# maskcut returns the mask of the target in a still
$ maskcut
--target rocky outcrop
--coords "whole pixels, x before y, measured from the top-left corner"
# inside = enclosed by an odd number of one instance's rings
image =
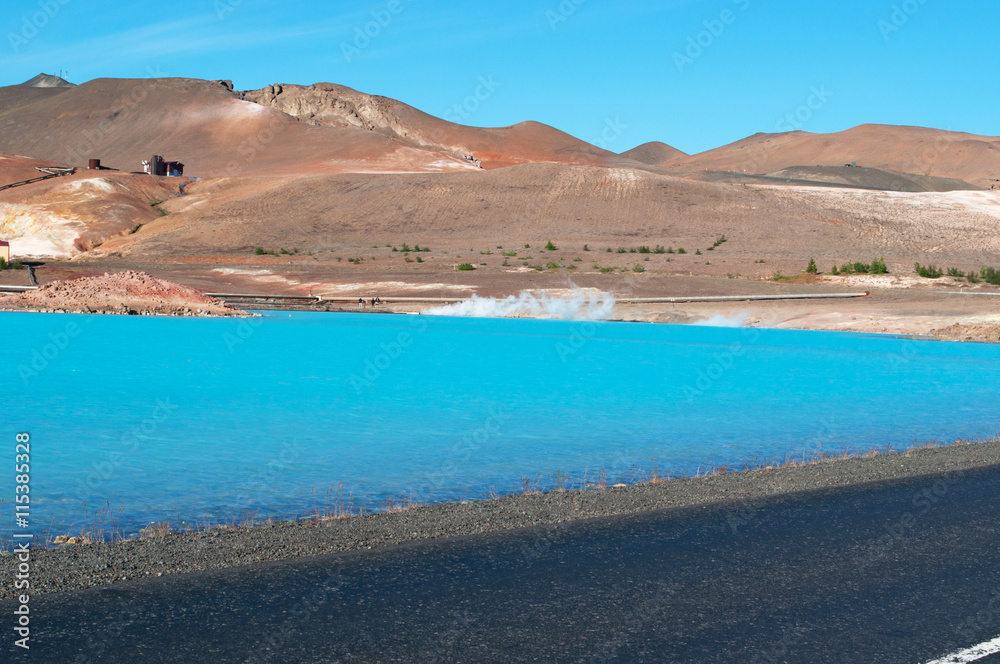
[[[127,271],[103,276],[52,282],[36,290],[8,296],[0,296],[0,310],[35,311],[56,313],[182,316],[250,316],[254,315],[225,304],[192,288],[156,278],[143,272]]]

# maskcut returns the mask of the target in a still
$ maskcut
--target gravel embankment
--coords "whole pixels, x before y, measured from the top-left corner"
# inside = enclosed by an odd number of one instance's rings
[[[926,449],[788,467],[773,468],[695,478],[673,479],[657,483],[512,496],[479,502],[453,503],[407,509],[401,512],[311,522],[286,523],[250,528],[223,528],[211,531],[105,544],[70,545],[32,551],[31,581],[33,594],[60,592],[108,585],[122,580],[256,564],[270,561],[390,546],[410,541],[476,534],[583,519],[730,501],[736,516],[755,505],[756,500],[773,496],[965,470],[1000,464],[1000,439],[987,442]],[[0,576],[11,580],[18,560],[8,553],[0,558]],[[14,597],[13,585],[5,582],[0,600]]]

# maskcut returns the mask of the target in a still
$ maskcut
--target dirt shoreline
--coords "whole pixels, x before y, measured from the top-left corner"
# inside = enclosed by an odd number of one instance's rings
[[[928,490],[935,491],[942,481],[953,481],[965,471],[1000,465],[1000,438],[987,441],[819,462],[806,465],[757,468],[738,473],[727,473],[633,485],[508,496],[485,501],[441,504],[406,509],[399,512],[244,527],[223,527],[206,531],[100,544],[68,545],[32,551],[32,592],[42,594],[79,590],[143,578],[252,565],[274,561],[386,547],[414,541],[490,533],[535,526],[553,526],[577,520],[728,502],[731,508],[720,527],[741,527],[751,523],[764,501],[779,496],[852,487],[869,483],[926,477]],[[13,576],[18,558],[6,553],[0,559],[0,574]],[[14,598],[13,587],[5,584],[0,599]],[[549,529],[543,537],[558,538],[558,530]]]

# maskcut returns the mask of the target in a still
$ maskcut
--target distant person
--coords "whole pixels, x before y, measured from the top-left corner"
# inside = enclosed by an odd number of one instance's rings
[[[376,306],[376,302],[375,298],[372,298],[371,301],[371,306],[374,308]]]
[[[375,302],[376,302],[376,306],[381,306],[381,301],[379,297],[376,297]]]
[[[361,298],[360,297],[358,301],[359,305],[359,310],[363,309],[364,307],[364,300]]]

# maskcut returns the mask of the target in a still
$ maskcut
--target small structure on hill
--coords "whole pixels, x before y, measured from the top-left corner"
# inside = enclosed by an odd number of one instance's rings
[[[183,176],[184,164],[177,161],[165,161],[162,155],[154,155],[150,160],[142,162],[144,173],[159,176]]]
[[[5,241],[0,241],[0,261],[2,261],[6,264],[9,264],[11,262],[10,243]]]

